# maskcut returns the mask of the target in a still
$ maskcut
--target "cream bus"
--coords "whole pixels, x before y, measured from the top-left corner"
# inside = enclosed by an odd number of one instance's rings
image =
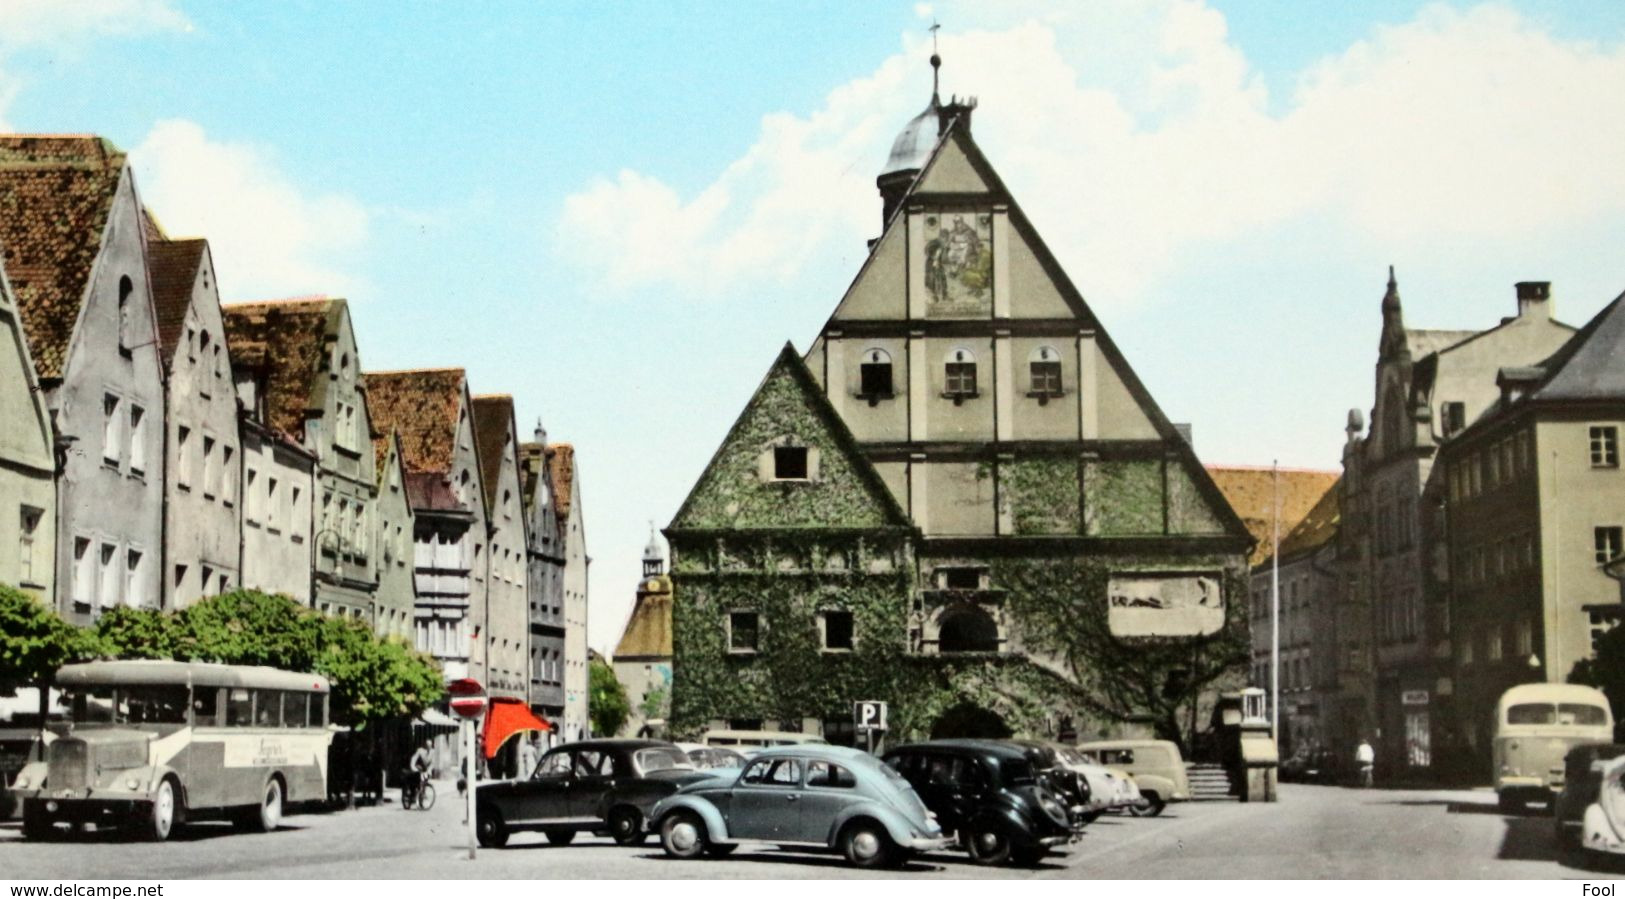
[[[250,830],[269,831],[277,827],[286,804],[326,799],[329,682],[323,677],[268,668],[154,660],[131,660],[68,665],[57,671],[56,684],[68,723],[49,744],[44,761],[30,763],[20,771],[12,787],[23,803],[23,833],[27,839],[49,839],[59,823],[131,828],[151,840],[163,840],[185,819],[227,818]]]
[[[1496,729],[1493,741],[1493,778],[1502,810],[1519,811],[1532,802],[1551,804],[1564,785],[1565,754],[1576,745],[1613,742],[1613,720],[1607,696],[1593,687],[1570,684],[1532,683],[1512,687],[1503,694],[1496,707]]]

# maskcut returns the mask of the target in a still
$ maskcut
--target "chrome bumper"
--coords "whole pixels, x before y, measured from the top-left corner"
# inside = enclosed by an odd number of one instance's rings
[[[955,841],[945,836],[936,837],[913,837],[903,843],[904,848],[914,851],[923,852],[939,851],[953,846]]]

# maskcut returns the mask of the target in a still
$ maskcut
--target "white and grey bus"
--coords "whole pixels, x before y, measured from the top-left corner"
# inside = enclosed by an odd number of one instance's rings
[[[269,668],[155,660],[129,660],[68,665],[58,671],[55,682],[68,720],[49,743],[45,760],[28,764],[12,785],[23,804],[23,834],[30,839],[49,839],[61,823],[133,829],[152,840],[166,840],[176,824],[187,819],[226,818],[247,829],[267,831],[276,829],[286,804],[326,799],[327,750],[332,738],[328,723],[329,683],[324,677]]]

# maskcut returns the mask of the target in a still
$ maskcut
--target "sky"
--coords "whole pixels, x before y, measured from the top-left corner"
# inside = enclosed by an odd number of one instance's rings
[[[931,23],[939,22],[943,93],[978,97],[974,137],[1169,418],[1190,423],[1204,462],[1337,469],[1347,409],[1369,409],[1387,266],[1395,265],[1410,327],[1487,329],[1515,312],[1514,281],[1552,280],[1557,317],[1579,326],[1625,288],[1625,5],[1611,0],[1493,2],[1104,0],[1074,3],[667,3],[195,2],[191,0],[3,0],[0,4],[0,130],[101,134],[131,153],[139,193],[171,235],[209,237],[226,300],[321,294],[349,297],[366,369],[463,365],[476,392],[513,393],[524,435],[541,419],[551,440],[576,444],[591,571],[590,645],[612,651],[631,606],[650,523],[668,523],[785,340],[805,350],[855,274],[881,221],[874,179],[897,132],[930,98]]]

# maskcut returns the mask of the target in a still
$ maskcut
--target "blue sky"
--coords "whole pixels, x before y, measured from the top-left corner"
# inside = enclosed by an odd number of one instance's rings
[[[873,180],[894,134],[929,98],[929,23],[941,20],[944,92],[979,95],[976,137],[1171,419],[1194,422],[1196,448],[1207,462],[1336,467],[1346,409],[1369,406],[1382,285],[1392,262],[1413,327],[1489,327],[1514,310],[1513,281],[1552,279],[1559,317],[1578,325],[1625,287],[1617,240],[1624,231],[1625,5],[1614,2],[1342,3],[1097,0],[1091,4],[835,3],[201,3],[184,0],[12,0],[0,6],[0,124],[15,132],[98,132],[134,153],[138,187],[172,234],[209,236],[228,300],[319,293],[350,296],[368,368],[465,365],[477,391],[514,393],[524,431],[541,415],[552,438],[578,444],[593,572],[591,644],[612,649],[630,604],[648,520],[666,523],[785,339],[804,349],[856,270],[880,220]]]

